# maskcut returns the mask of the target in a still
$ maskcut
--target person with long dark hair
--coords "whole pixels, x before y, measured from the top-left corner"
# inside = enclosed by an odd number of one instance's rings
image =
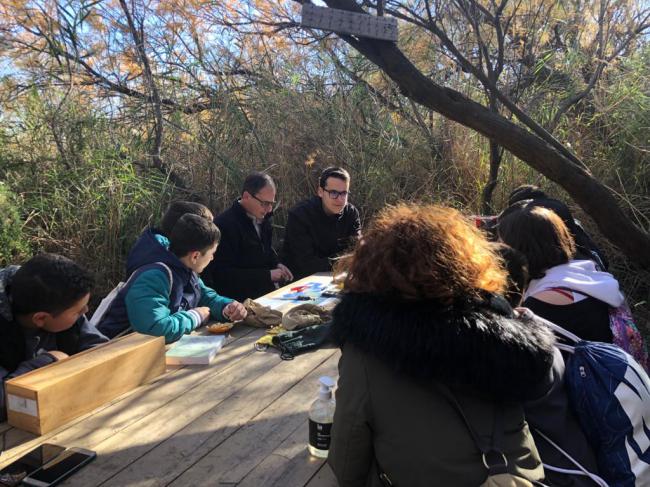
[[[593,260],[576,258],[576,245],[571,233],[561,218],[554,211],[532,204],[526,204],[509,213],[498,222],[498,234],[501,240],[523,254],[527,258],[530,281],[525,292],[523,305],[542,317],[559,325],[586,340],[611,343],[613,338],[610,326],[609,309],[621,307],[625,300],[619,288],[619,283],[610,273],[599,271]]]

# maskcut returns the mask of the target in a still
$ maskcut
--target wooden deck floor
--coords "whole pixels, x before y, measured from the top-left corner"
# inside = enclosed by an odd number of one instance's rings
[[[255,352],[253,344],[265,331],[236,325],[231,334],[233,339],[219,353],[211,365],[176,367],[157,379],[46,435],[37,437],[0,422],[0,434],[4,440],[4,451],[0,459],[0,468],[41,443],[50,443],[87,448],[97,452],[97,458],[61,485],[70,486],[285,486],[334,487],[338,484],[324,461],[310,456],[306,448],[308,433],[307,411],[317,392],[317,378],[323,375],[337,376],[338,348],[321,349],[298,356],[292,361],[282,361],[276,352]]]

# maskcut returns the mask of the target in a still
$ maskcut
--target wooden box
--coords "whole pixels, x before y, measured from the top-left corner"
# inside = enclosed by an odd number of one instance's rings
[[[133,333],[20,376],[6,382],[7,408],[8,423],[13,426],[40,435],[44,434],[153,379],[165,371],[165,345],[163,337],[155,337]]]

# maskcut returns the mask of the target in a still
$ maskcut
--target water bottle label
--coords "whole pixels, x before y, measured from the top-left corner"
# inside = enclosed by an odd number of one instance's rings
[[[309,442],[311,446],[320,450],[329,450],[331,437],[331,431],[332,423],[319,423],[309,419]]]

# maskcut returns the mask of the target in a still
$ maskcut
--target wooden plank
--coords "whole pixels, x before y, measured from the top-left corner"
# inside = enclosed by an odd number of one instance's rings
[[[393,17],[376,17],[369,14],[352,12],[344,10],[317,6],[310,3],[304,3],[302,6],[302,15],[301,26],[308,27],[364,37],[391,41],[396,42],[398,39],[398,28],[397,19]]]
[[[333,350],[317,350],[312,353],[303,355],[290,362],[281,361],[273,354],[254,355],[242,363],[246,380],[237,379],[238,383],[248,382],[244,387],[236,388],[236,384],[223,385],[210,383],[204,392],[203,388],[194,402],[191,397],[186,398],[187,405],[163,408],[159,414],[165,415],[175,415],[176,425],[185,424],[180,430],[173,434],[156,435],[157,430],[164,427],[155,417],[142,422],[137,440],[149,442],[150,435],[155,435],[155,441],[165,440],[150,451],[106,482],[106,485],[124,486],[136,484],[141,487],[148,485],[167,485],[242,427],[269,405],[288,391],[307,374],[334,354]],[[120,454],[120,450],[133,449],[132,438],[124,437],[115,442],[112,438],[110,445],[100,444],[99,453],[108,457]],[[196,402],[206,403],[209,409],[201,412],[204,408],[195,408],[188,416],[178,417],[182,407],[191,407]],[[258,357],[270,359],[263,368],[258,362]],[[121,456],[118,464],[127,465]],[[83,485],[93,485],[92,481]]]
[[[260,375],[272,368],[272,362],[280,362],[277,358],[265,353],[252,352],[252,356],[232,367],[227,372],[218,375],[203,383],[150,414],[139,417],[137,421],[118,433],[93,447],[98,454],[98,459],[82,471],[75,480],[85,485],[95,485],[107,481],[165,441],[187,427],[202,421],[207,417],[219,416],[222,412],[214,407],[229,397],[238,394],[241,389]],[[161,463],[167,464],[168,460],[156,458],[154,469],[160,468]],[[205,427],[209,433],[210,424],[206,423]],[[201,439],[197,435],[197,442],[202,443]]]
[[[303,484],[313,475],[321,461],[312,460],[306,452],[308,436],[306,432],[299,438],[289,439],[299,426],[307,424],[308,410],[318,391],[318,378],[323,375],[337,376],[338,353],[330,353],[330,357],[318,367],[312,370],[294,386],[249,421],[246,427],[242,428],[213,450],[181,476],[174,481],[180,485],[212,486],[218,483],[237,484],[287,440],[285,453],[292,452],[296,462],[294,468],[302,463],[306,463],[306,468],[294,472],[297,478],[304,476]],[[300,483],[286,483],[280,485],[303,485]],[[302,456],[297,454],[304,452]]]
[[[70,421],[159,376],[165,372],[165,350],[163,337],[155,337],[134,333],[19,376],[6,382],[6,388],[8,422],[13,426],[39,435],[47,433]]]
[[[336,477],[327,463],[325,463],[318,472],[304,487],[338,487],[338,483]]]
[[[44,436],[38,437],[40,436],[16,428],[12,428],[2,433],[2,440],[5,450],[0,460],[0,468],[2,468],[11,461],[9,461],[18,454],[14,449],[15,447],[20,448],[20,446],[32,441],[36,445]]]
[[[34,435],[13,429],[7,433],[6,446],[9,450],[3,454],[0,468],[41,443],[46,442],[62,444],[68,446],[83,446],[91,449],[96,445],[139,420],[139,418],[159,409],[191,389],[217,375],[226,373],[249,355],[256,353],[253,348],[254,342],[262,335],[264,331],[246,327],[236,327],[233,331],[233,340],[223,348],[209,367],[177,367],[150,384],[130,392],[90,414],[47,435],[33,439]]]
[[[298,428],[278,447],[239,482],[237,487],[257,487],[262,485],[270,487],[303,486],[318,472],[325,460],[311,456],[307,449],[307,444],[309,429],[307,421],[302,421]]]

